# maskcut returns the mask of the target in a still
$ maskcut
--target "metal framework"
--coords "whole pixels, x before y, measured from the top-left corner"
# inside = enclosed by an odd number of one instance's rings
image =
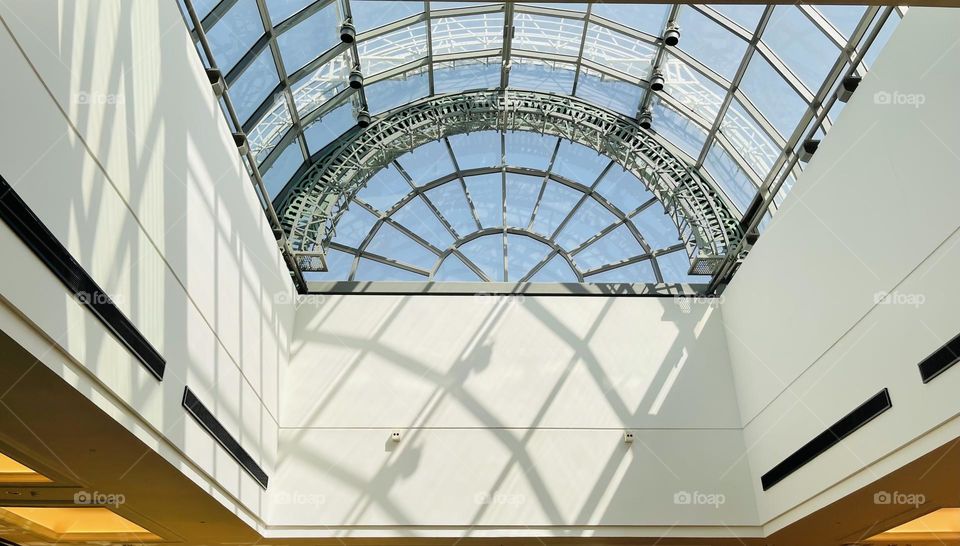
[[[249,141],[248,166],[261,196],[279,206],[278,193],[287,194],[298,175],[321,159],[323,147],[346,129],[345,118],[382,100],[389,83],[423,81],[422,90],[405,98],[407,103],[443,93],[477,88],[518,90],[527,85],[517,74],[535,69],[556,75],[557,92],[601,102],[621,89],[633,89],[631,101],[613,109],[628,116],[652,108],[655,128],[669,152],[693,165],[741,222],[742,232],[754,232],[774,212],[802,167],[796,151],[805,139],[826,133],[834,119],[837,83],[845,74],[863,75],[865,53],[902,14],[903,8],[769,4],[755,17],[726,4],[649,6],[658,17],[627,16],[632,6],[492,2],[455,6],[430,1],[380,2],[365,0],[303,0],[279,4],[261,0],[205,0],[203,13],[197,13],[193,0],[182,0],[185,16],[207,66],[216,67],[221,59],[228,89],[223,99],[230,126]],[[759,63],[767,64],[791,100],[798,121],[787,128],[776,122],[777,107],[750,90],[752,69]],[[749,247],[738,241],[736,250],[726,249],[728,257],[715,280],[727,279]],[[354,44],[337,41],[338,25],[350,18],[359,30]],[[450,89],[450,75],[465,68],[486,74],[495,68],[495,77],[475,78],[470,71],[458,89]],[[683,33],[679,45],[667,45],[661,37],[672,22],[679,22]],[[354,90],[345,84],[350,68],[361,66],[365,87]],[[652,71],[661,71],[668,81],[664,91],[648,89]],[[732,70],[716,65],[721,51],[737,51]],[[326,137],[311,143],[310,130],[329,125]],[[280,241],[295,277],[299,276],[283,235]],[[808,67],[828,64],[830,68],[810,79]],[[706,47],[696,45],[699,34],[710,35]],[[791,27],[772,27],[789,18]],[[270,58],[270,69],[264,69],[263,58]],[[273,222],[270,203],[264,209]],[[287,180],[287,192],[277,190]]]
[[[477,91],[427,99],[390,113],[367,128],[335,143],[291,189],[281,206],[284,227],[296,252],[313,257],[329,242],[335,225],[345,206],[376,172],[401,155],[430,141],[457,134],[486,130],[539,132],[564,138],[587,146],[609,157],[639,178],[660,201],[677,227],[691,260],[691,269],[698,274],[712,274],[742,235],[738,220],[718,193],[688,165],[668,151],[663,145],[631,119],[597,107],[579,99],[529,91]],[[306,270],[323,266],[308,259],[299,263]]]

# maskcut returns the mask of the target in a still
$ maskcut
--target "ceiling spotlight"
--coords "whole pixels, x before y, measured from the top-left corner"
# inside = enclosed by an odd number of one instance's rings
[[[354,89],[360,89],[363,85],[363,76],[359,69],[360,68],[355,68],[350,72],[348,80],[350,87]]]
[[[237,146],[240,154],[245,156],[249,151],[249,147],[247,139],[245,133],[233,133],[232,135],[236,146]]]
[[[220,98],[226,89],[226,86],[221,73],[218,69],[206,68],[206,73],[208,80],[212,87],[216,97]]]
[[[672,20],[668,25],[663,37],[665,45],[671,46],[675,46],[679,43],[680,35],[680,27]]]
[[[659,91],[663,90],[665,81],[661,71],[659,70],[655,70],[651,78],[650,83],[650,88],[654,91]]]
[[[358,111],[356,119],[357,119],[357,125],[361,128],[365,128],[369,126],[371,122],[371,117],[369,113],[366,109],[362,109]]]
[[[842,80],[842,84],[838,91],[837,98],[840,101],[845,103],[850,99],[862,80],[862,78],[857,76],[847,76]]]
[[[355,42],[356,36],[356,29],[349,18],[342,23],[340,30],[340,38],[343,43],[351,44]]]
[[[815,139],[807,139],[803,144],[799,154],[799,160],[805,162],[805,163],[810,161],[813,155],[817,150],[821,140]]]
[[[652,125],[652,111],[648,108],[644,108],[638,117],[638,123],[642,128],[646,129],[650,129]]]

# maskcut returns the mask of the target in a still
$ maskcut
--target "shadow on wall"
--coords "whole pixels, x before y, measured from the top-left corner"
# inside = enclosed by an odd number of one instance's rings
[[[67,321],[78,313],[75,303],[60,297],[48,333],[70,350],[83,355],[83,363],[121,397],[225,486],[221,493],[243,501],[253,513],[260,513],[259,489],[227,455],[209,445],[188,445],[186,415],[179,404],[185,383],[205,396],[204,402],[269,473],[275,462],[279,363],[286,360],[293,315],[292,287],[227,127],[192,46],[176,2],[61,2],[57,10],[23,1],[0,8],[4,22],[45,85],[50,96],[29,77],[22,79],[23,93],[34,94],[24,109],[40,120],[23,136],[26,167],[8,176],[15,189],[167,360],[165,380],[159,384],[148,374],[119,368],[105,345],[104,330],[97,320]],[[65,112],[76,132],[67,129],[57,108]]]
[[[451,521],[422,521],[405,481],[418,472],[436,481],[432,495],[440,513],[446,504],[465,506],[473,515],[455,525],[471,526],[489,524],[502,509],[535,514],[554,525],[624,525],[644,518],[635,513],[637,493],[654,475],[672,475],[675,491],[687,484],[663,461],[655,468],[637,466],[640,459],[613,429],[697,429],[696,422],[710,423],[706,429],[740,428],[724,345],[715,363],[698,348],[700,327],[716,309],[679,300],[645,300],[658,316],[631,313],[629,299],[598,298],[466,297],[331,297],[313,309],[300,311],[283,414],[279,469],[297,473],[296,487],[310,489],[305,474],[318,475],[352,491],[348,509],[319,507],[310,522],[267,519],[273,524],[294,524],[367,525],[373,519],[404,525],[445,525]],[[592,451],[608,453],[604,464],[591,464],[585,474],[574,454],[557,453],[559,458],[569,457],[571,479],[582,486],[571,495],[556,492],[556,475],[544,475],[539,455],[530,448],[545,441],[539,435],[544,429],[598,431]],[[465,428],[493,440],[496,446],[483,444],[500,467],[476,466],[451,454],[444,470],[425,462],[434,430]],[[387,439],[378,470],[365,457],[375,456],[360,445],[314,446],[343,438],[324,434],[354,428],[393,427],[406,435],[399,444]],[[664,347],[649,348],[618,336],[631,333],[629,318],[639,330],[653,318],[658,336],[671,335]],[[704,400],[707,390],[729,388],[727,406],[714,418]],[[479,474],[486,483],[482,492],[443,482],[460,474]],[[711,363],[727,383],[709,384],[699,377]],[[535,498],[508,502],[520,479]],[[574,403],[602,400],[606,407],[569,407]],[[640,439],[634,448],[656,453]],[[280,478],[277,488],[292,483]],[[528,331],[510,331],[526,324]]]

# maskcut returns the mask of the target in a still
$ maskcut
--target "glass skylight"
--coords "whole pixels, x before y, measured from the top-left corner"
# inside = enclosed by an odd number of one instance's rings
[[[780,187],[774,211],[803,166],[794,152],[808,135],[822,135],[843,109],[834,96],[838,80],[848,73],[863,75],[903,14],[899,8],[856,6],[813,6],[531,3],[357,0],[179,0],[195,39],[202,30],[228,86],[227,93],[249,142],[270,195],[279,206],[288,183],[329,144],[354,127],[357,111],[365,109],[375,116],[432,95],[505,87],[575,96],[630,118],[649,108],[653,116],[652,130],[666,146],[707,175],[739,215],[746,211],[763,186]],[[471,134],[456,136],[399,159],[386,173],[414,186],[390,205],[364,201],[365,189],[344,216],[331,251],[329,278],[410,277],[497,280],[651,278],[658,281],[683,280],[683,274],[668,279],[657,255],[665,248],[645,248],[643,229],[619,207],[627,197],[602,195],[618,168],[596,170],[595,160],[557,152],[558,139],[525,134]],[[398,255],[385,239],[394,229],[420,250]],[[681,27],[678,45],[666,46],[660,38],[671,20]],[[355,45],[340,42],[339,28],[348,17],[357,30]],[[359,91],[346,85],[351,69],[360,69],[365,84]],[[585,234],[608,220],[594,205],[611,212],[620,224],[607,223],[608,231]],[[648,84],[655,70],[665,78],[664,90],[652,92]],[[428,211],[437,222],[414,226],[396,219],[421,218]],[[534,265],[516,258],[520,250],[541,257]],[[519,225],[534,202],[528,225]],[[192,25],[191,11],[200,19],[199,30]],[[822,126],[813,126],[817,116],[828,117]],[[639,254],[627,235],[645,250]],[[451,241],[436,237],[440,228]]]

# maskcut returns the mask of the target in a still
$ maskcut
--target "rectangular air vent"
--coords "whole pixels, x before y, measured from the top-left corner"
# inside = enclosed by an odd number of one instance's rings
[[[268,476],[252,457],[201,402],[189,388],[185,386],[182,405],[200,425],[206,429],[211,435],[240,465],[244,470],[260,484],[262,488],[266,489],[268,482]]]
[[[75,299],[90,310],[114,335],[158,380],[162,380],[166,361],[125,315],[116,306],[111,299],[98,285],[4,179],[0,175],[0,217],[21,240],[73,294]]]
[[[921,376],[923,383],[927,383],[960,361],[960,334],[922,361],[919,365]]]
[[[767,490],[829,449],[892,406],[888,391],[885,387],[884,389],[852,411],[790,455],[761,477],[762,490]]]

